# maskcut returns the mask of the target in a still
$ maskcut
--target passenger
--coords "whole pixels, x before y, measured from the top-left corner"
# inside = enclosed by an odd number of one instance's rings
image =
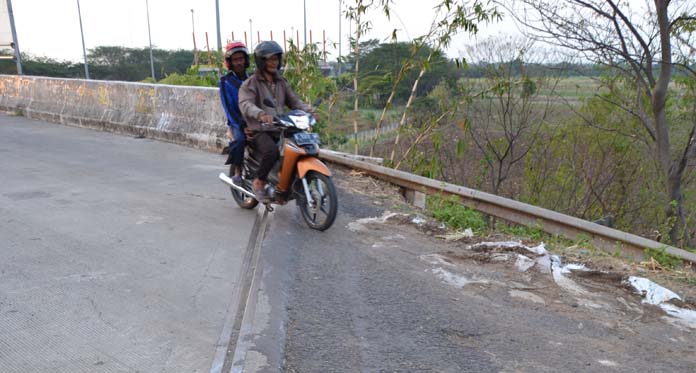
[[[241,174],[244,155],[245,139],[244,128],[247,126],[239,108],[238,101],[239,90],[242,84],[248,77],[246,70],[249,66],[249,54],[245,45],[239,41],[234,41],[227,44],[225,49],[224,62],[229,73],[221,77],[219,85],[219,92],[224,110],[226,114],[228,127],[227,135],[231,139],[229,143],[229,154],[226,163],[232,165],[230,175],[233,181],[237,185],[242,185],[242,179]]]
[[[251,139],[251,144],[260,163],[253,182],[253,187],[256,199],[263,203],[268,203],[270,199],[266,189],[267,177],[274,164],[279,157],[279,151],[276,143],[278,139],[278,133],[272,124],[273,115],[281,114],[286,106],[292,109],[298,109],[308,112],[312,112],[310,106],[300,100],[286,79],[281,76],[283,49],[274,41],[263,41],[253,50],[257,69],[253,75],[245,81],[240,90],[239,97],[239,103],[241,111],[248,125],[247,132]],[[264,104],[265,98],[274,103],[274,107],[270,107]]]

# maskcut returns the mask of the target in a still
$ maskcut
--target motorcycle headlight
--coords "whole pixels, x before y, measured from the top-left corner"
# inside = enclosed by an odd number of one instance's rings
[[[312,124],[310,120],[307,115],[299,116],[294,116],[292,115],[288,117],[293,121],[295,127],[302,130],[306,130],[309,129]]]

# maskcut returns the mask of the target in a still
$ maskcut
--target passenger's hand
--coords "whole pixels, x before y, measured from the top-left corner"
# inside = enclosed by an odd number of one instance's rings
[[[265,113],[260,115],[259,120],[263,123],[267,124],[271,124],[273,120],[273,117],[270,115]]]

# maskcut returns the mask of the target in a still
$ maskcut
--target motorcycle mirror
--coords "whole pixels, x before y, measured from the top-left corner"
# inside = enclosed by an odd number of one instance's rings
[[[276,107],[274,102],[268,98],[264,98],[263,103],[265,105],[269,107],[274,108]]]
[[[321,98],[317,98],[313,103],[313,107],[317,107],[321,104],[322,100]]]

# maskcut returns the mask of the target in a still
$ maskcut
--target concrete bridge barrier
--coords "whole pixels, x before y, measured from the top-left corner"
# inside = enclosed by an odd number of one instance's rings
[[[83,127],[161,140],[208,150],[219,150],[225,145],[226,120],[216,88],[176,86],[155,84],[7,75],[0,75],[0,110],[19,113],[29,118],[49,121],[71,126]]]

